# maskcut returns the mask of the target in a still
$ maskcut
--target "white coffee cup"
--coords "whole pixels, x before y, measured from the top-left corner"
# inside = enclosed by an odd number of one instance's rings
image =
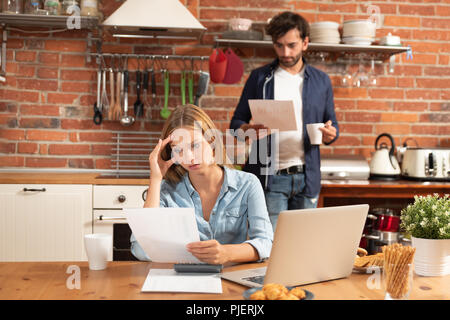
[[[87,257],[88,257],[89,267],[90,270],[102,270],[106,269],[107,265],[108,257],[112,250],[112,235],[108,234],[96,233],[94,234],[88,234],[84,236],[84,240]]]
[[[311,144],[314,145],[321,145],[322,143],[322,131],[318,129],[321,128],[325,126],[324,123],[313,123],[311,124],[307,124],[307,132],[310,139]]]

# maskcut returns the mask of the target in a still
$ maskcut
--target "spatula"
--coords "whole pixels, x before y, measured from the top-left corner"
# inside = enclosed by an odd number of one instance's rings
[[[170,116],[171,112],[168,108],[169,89],[170,87],[169,75],[169,71],[167,69],[163,69],[162,72],[163,72],[164,86],[164,106],[160,113],[160,114],[163,119],[167,119]]]

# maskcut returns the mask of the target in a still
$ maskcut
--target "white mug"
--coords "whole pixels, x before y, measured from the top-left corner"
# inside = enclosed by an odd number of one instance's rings
[[[324,123],[313,123],[311,124],[307,124],[307,132],[310,139],[311,144],[314,145],[321,145],[322,143],[322,131],[318,129],[321,128],[325,126]]]
[[[84,236],[84,240],[87,257],[88,257],[89,267],[90,270],[102,270],[106,269],[107,265],[108,257],[112,250],[112,235],[108,234],[97,233],[95,234],[88,234]]]

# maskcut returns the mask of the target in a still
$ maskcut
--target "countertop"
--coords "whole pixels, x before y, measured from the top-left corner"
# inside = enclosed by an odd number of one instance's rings
[[[109,262],[107,269],[100,271],[89,271],[87,262],[5,262],[0,264],[0,299],[54,299],[83,300],[106,299],[136,300],[143,299],[168,300],[236,300],[243,299],[242,293],[249,288],[226,280],[222,280],[223,294],[173,293],[142,293],[141,289],[150,268],[172,268],[171,264],[161,264],[145,262]],[[302,286],[303,288],[312,292],[317,300],[350,300],[379,300],[384,299],[384,292],[381,286],[377,286],[376,274],[357,274],[353,273],[347,278]],[[413,283],[410,299],[439,300],[450,299],[450,275],[442,277],[422,277],[414,274]],[[67,271],[69,266],[78,266],[80,273],[80,289],[69,289],[66,284],[74,281],[69,281],[74,269]],[[243,264],[225,268],[224,270],[229,271],[265,266],[268,262],[262,263]]]
[[[148,185],[148,176],[138,176],[118,177],[110,173],[108,174],[96,172],[54,172],[48,171],[38,172],[40,171],[32,172],[10,171],[12,172],[0,172],[0,184],[82,184],[105,185]],[[331,188],[352,188],[356,187],[367,188],[390,188],[394,189],[399,187],[406,188],[424,188],[437,189],[441,188],[446,189],[450,188],[450,182],[444,182],[440,181],[432,182],[427,182],[407,180],[386,181],[378,180],[322,180],[322,189],[325,190]]]

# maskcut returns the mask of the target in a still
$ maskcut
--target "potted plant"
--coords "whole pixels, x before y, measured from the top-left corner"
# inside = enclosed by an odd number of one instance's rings
[[[417,248],[414,259],[415,272],[420,275],[427,276],[441,276],[450,274],[450,199],[448,194],[441,198],[437,193],[432,196],[414,196],[414,203],[409,205],[401,211],[401,226],[406,232],[412,236],[412,246]]]

